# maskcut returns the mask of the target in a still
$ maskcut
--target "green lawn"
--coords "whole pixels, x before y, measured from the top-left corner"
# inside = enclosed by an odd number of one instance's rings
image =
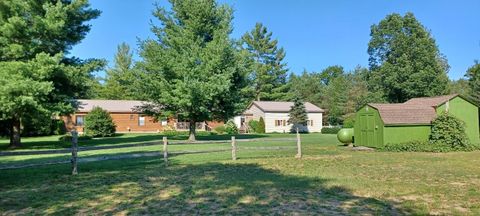
[[[294,158],[295,150],[261,151],[245,150],[238,152],[238,161],[231,161],[229,152],[175,155],[171,157],[171,165],[166,168],[161,157],[153,157],[137,159],[104,161],[79,164],[79,176],[71,176],[69,164],[10,170],[0,170],[0,214],[52,214],[59,215],[82,214],[141,214],[184,215],[199,214],[205,215],[218,214],[250,215],[281,214],[361,214],[370,215],[413,214],[480,215],[480,152],[424,153],[356,152],[338,144],[335,135],[309,134],[302,135],[304,158],[300,160]],[[81,142],[80,146],[111,145],[160,140],[162,136],[139,134]],[[57,142],[57,137],[25,138],[25,150],[68,147],[68,144]],[[147,152],[161,150],[161,145],[120,149],[79,152],[80,157],[123,154],[129,152]],[[69,157],[66,155],[48,155],[44,156],[16,156],[0,157],[0,165],[37,162]],[[193,144],[171,145],[170,151],[228,148],[230,144]],[[258,141],[250,143],[239,143],[240,147],[253,146],[294,146],[295,142]],[[274,134],[255,137],[262,138],[295,137],[289,134]],[[228,136],[201,137],[201,139],[228,139]],[[6,146],[6,140],[0,140],[0,146]]]

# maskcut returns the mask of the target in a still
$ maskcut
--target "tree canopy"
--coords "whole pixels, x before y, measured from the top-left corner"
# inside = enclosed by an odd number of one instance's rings
[[[468,83],[469,89],[468,96],[479,105],[480,103],[480,62],[475,60],[475,64],[467,70],[466,76]]]
[[[262,100],[280,100],[286,93],[286,89],[285,87],[287,75],[286,63],[284,63],[285,53],[284,48],[278,48],[278,41],[272,38],[272,32],[269,32],[263,24],[257,23],[252,31],[244,34],[242,39],[245,49],[249,52],[253,62],[252,70],[250,76],[253,82],[252,84],[255,92],[255,99],[259,101]]]
[[[448,81],[447,72],[449,67],[445,58],[439,51],[435,41],[428,30],[418,21],[412,13],[408,13],[403,16],[395,13],[387,16],[377,24],[371,27],[371,39],[368,45],[369,62],[371,73],[369,78],[372,91],[380,91],[384,93],[384,97],[390,102],[403,102],[413,97],[434,96],[448,93]]]
[[[187,120],[190,124],[190,140],[195,140],[195,123],[213,119],[226,120],[243,111],[247,103],[245,95],[247,84],[246,80],[247,70],[247,55],[236,46],[236,42],[229,38],[232,28],[232,9],[226,5],[219,5],[213,0],[193,0],[177,1],[171,0],[171,10],[158,7],[153,15],[160,20],[161,25],[151,27],[157,38],[144,40],[141,44],[140,53],[143,61],[138,63],[141,71],[141,77],[144,88],[143,90],[149,100],[160,108],[161,115],[175,115],[181,120]]]
[[[133,54],[128,44],[123,43],[118,46],[117,51],[114,58],[114,67],[107,70],[106,75],[105,82],[100,89],[98,97],[106,99],[119,100],[121,99],[126,100],[133,100],[142,99],[143,93],[139,91],[138,82],[138,74],[134,67]]]
[[[21,122],[24,118],[35,118],[37,113],[41,113],[45,116],[51,116],[56,113],[68,113],[73,112],[75,105],[72,99],[86,95],[88,91],[88,84],[92,77],[91,72],[103,67],[104,62],[96,60],[81,60],[73,57],[69,58],[65,57],[72,46],[80,42],[90,30],[90,26],[86,22],[100,16],[100,11],[91,9],[87,0],[67,1],[53,1],[49,0],[25,1],[5,0],[0,3],[0,81],[1,85],[0,98],[0,119],[9,123],[10,147],[18,147],[21,143],[20,136]]]

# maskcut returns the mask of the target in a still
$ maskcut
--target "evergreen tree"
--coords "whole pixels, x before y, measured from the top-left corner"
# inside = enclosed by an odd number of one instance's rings
[[[257,133],[265,133],[266,131],[265,121],[264,121],[263,117],[260,117],[259,120],[258,127],[258,131],[254,131]]]
[[[244,96],[248,85],[246,81],[247,67],[248,60],[244,52],[240,51],[235,42],[230,39],[232,16],[232,9],[226,5],[219,5],[213,0],[185,0],[181,1],[171,0],[171,11],[160,7],[153,14],[160,20],[161,25],[152,28],[157,38],[156,40],[147,39],[141,43],[140,52],[143,62],[137,63],[142,73],[141,75],[143,91],[148,94],[148,98],[158,108],[161,115],[175,115],[181,120],[185,120],[190,123],[189,134],[189,140],[195,140],[195,123],[210,120],[226,120],[241,112],[248,102]]]
[[[90,30],[90,26],[86,22],[99,16],[100,12],[89,7],[88,0],[66,1],[57,1],[45,0],[31,1],[3,0],[0,4],[0,119],[9,123],[10,147],[17,147],[21,146],[21,122],[27,118],[34,118],[36,113],[40,113],[44,116],[74,112],[74,105],[71,99],[85,96],[88,91],[88,82],[92,79],[91,72],[103,68],[104,62],[93,60],[82,61],[76,58],[66,58],[63,54],[68,52],[72,46],[80,42]]]
[[[308,118],[306,109],[304,103],[298,95],[294,100],[294,103],[289,112],[289,116],[288,123],[292,125],[291,132],[299,132],[303,126],[305,126],[307,123]]]
[[[471,99],[478,104],[480,104],[480,63],[479,61],[475,61],[475,65],[474,65],[468,69],[466,75],[465,75],[468,81],[469,90],[469,94],[468,94]]]
[[[106,75],[105,83],[99,95],[100,98],[117,100],[122,99],[129,100],[142,99],[142,94],[137,90],[140,89],[136,86],[137,82],[137,75],[133,66],[133,54],[130,50],[130,45],[123,43],[118,46],[116,54],[114,60],[115,64],[113,68],[107,70]]]
[[[251,32],[247,32],[242,38],[243,44],[250,54],[253,61],[252,72],[250,75],[253,81],[253,85],[255,92],[255,99],[259,101],[262,100],[278,100],[285,96],[287,89],[285,88],[287,72],[286,65],[283,61],[285,57],[285,52],[283,48],[278,48],[278,42],[276,39],[272,39],[272,33],[268,32],[267,28],[260,23],[257,23],[255,27]]]
[[[447,88],[448,82],[447,72],[449,67],[445,59],[441,54],[435,41],[428,30],[418,21],[412,13],[408,13],[404,16],[397,14],[390,14],[378,24],[371,27],[371,39],[368,45],[369,62],[371,73],[369,76],[370,90],[374,92],[379,91],[384,93],[384,97],[390,102],[403,102],[413,97],[432,96],[441,95],[449,92]]]

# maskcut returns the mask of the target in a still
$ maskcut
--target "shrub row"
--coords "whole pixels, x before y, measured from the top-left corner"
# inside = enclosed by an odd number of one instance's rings
[[[450,145],[443,143],[434,143],[426,141],[413,141],[411,142],[397,143],[385,145],[381,150],[385,151],[396,152],[442,152],[463,151],[467,151],[480,150],[480,146],[472,145],[470,145],[466,147],[453,147]]]
[[[337,127],[327,128],[328,127],[323,127],[321,131],[321,133],[326,134],[337,134],[341,128]]]

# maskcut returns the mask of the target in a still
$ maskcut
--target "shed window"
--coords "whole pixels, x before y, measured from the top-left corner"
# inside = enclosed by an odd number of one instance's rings
[[[82,115],[78,115],[80,116],[76,116],[76,121],[75,119],[76,126],[83,126],[84,124],[84,116]]]
[[[138,121],[138,125],[140,126],[144,126],[145,124],[145,116],[139,116]]]

